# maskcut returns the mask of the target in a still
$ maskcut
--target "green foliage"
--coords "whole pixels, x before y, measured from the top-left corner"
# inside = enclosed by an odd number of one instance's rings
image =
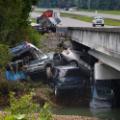
[[[0,0],[0,42],[7,44],[11,46],[12,46],[18,42],[22,40],[25,40],[27,35],[25,34],[27,34],[27,30],[29,26],[29,22],[28,20],[29,14],[31,10],[32,4],[32,2],[35,2],[31,0],[11,0],[13,1],[5,0]]]
[[[34,96],[37,96],[37,92],[35,95],[34,92],[27,92],[26,90],[42,86],[42,84],[38,82],[39,86],[37,84],[31,83],[31,85],[26,83],[14,82],[16,81],[11,82],[5,81],[1,81],[0,84],[0,95],[1,96],[3,96],[4,100],[2,101],[8,102],[9,107],[4,110],[6,110],[5,114],[1,115],[0,116],[0,120],[36,120],[36,117],[39,120],[52,120],[52,115],[50,111],[50,107],[49,104],[45,104],[42,109],[42,107],[36,103],[35,102]],[[9,91],[14,91],[15,93],[12,92],[12,93]],[[0,101],[2,100],[1,97],[0,97]],[[43,94],[47,94],[46,92]],[[22,94],[21,92],[22,90]],[[41,92],[40,90],[39,92]],[[10,96],[9,94],[10,92]],[[28,93],[26,94],[24,93]],[[37,116],[36,114],[37,112]],[[8,97],[5,97],[6,96]]]
[[[15,120],[15,119],[14,115],[7,115],[7,116],[3,118],[6,120]]]
[[[0,106],[5,106],[9,104],[9,93],[8,82],[7,84],[6,80],[0,80]]]
[[[40,47],[41,34],[39,34],[36,30],[31,27],[29,27],[28,30],[28,32],[27,32],[30,42],[34,44],[35,46]]]
[[[36,120],[35,117],[34,113],[38,112],[39,108],[38,104],[33,103],[32,100],[33,93],[26,95],[21,96],[23,97],[17,98],[15,97],[14,93],[11,93],[10,96],[10,107],[6,109],[6,113],[7,112],[6,114],[2,116],[2,120],[3,120],[4,117],[4,120]],[[7,114],[8,112],[10,114]],[[1,120],[1,117],[0,119]]]
[[[98,14],[99,13],[109,14],[120,15],[120,10],[98,10]]]
[[[9,87],[7,86],[9,86],[7,81],[5,80],[1,80],[0,83],[0,96],[7,95],[9,94]]]
[[[35,112],[37,112],[39,108],[40,107],[36,104],[32,102],[32,93],[27,95],[25,95],[19,98],[20,99],[15,98],[13,93],[11,93],[10,96],[10,108],[8,109],[11,113],[16,115],[19,114],[29,114]]]
[[[13,115],[9,114],[11,115],[2,116],[2,118],[0,118],[0,120],[27,120],[25,117],[25,115]]]
[[[120,8],[120,0],[60,0],[62,1],[58,0],[50,0],[52,1],[44,0],[39,0],[39,4],[37,4],[41,7],[53,7],[51,8],[56,7],[62,7],[60,8],[66,7],[70,7],[75,6],[79,8],[90,9],[111,9],[115,10],[115,9],[119,10]]]
[[[52,118],[53,120],[52,115],[50,111],[50,107],[48,103],[46,103],[41,110],[39,120],[52,120]]]
[[[0,64],[1,66],[5,66],[7,64],[11,57],[9,50],[9,46],[2,44],[0,44]]]
[[[10,96],[10,107],[6,110],[9,114],[6,113],[6,114],[1,117],[0,116],[0,120],[36,120],[36,118],[39,120],[50,120],[54,119],[52,117],[51,111],[50,113],[50,108],[49,104],[46,103],[40,111],[39,113],[39,106],[36,104],[32,102],[32,98],[33,94],[31,94],[25,95],[20,98],[15,98],[14,93],[11,93]],[[36,117],[35,112],[36,114],[38,111],[39,115],[38,117]]]
[[[1,18],[0,29],[0,41],[8,44],[12,43],[11,44],[17,41],[16,36],[17,38],[18,32],[23,26],[23,24],[25,20],[24,20],[21,18],[23,13],[22,12],[24,4],[23,1],[19,0],[15,1],[17,0],[13,0],[12,2],[7,0],[6,1],[2,0],[0,2],[0,9],[1,13],[0,11],[1,14],[0,15],[2,19]]]

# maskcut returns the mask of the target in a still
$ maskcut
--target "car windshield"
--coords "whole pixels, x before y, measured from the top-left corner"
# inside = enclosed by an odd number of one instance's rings
[[[95,19],[103,19],[103,17],[99,16],[95,17],[93,18]]]

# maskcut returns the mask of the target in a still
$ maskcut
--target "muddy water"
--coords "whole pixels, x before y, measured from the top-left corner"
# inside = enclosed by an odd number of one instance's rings
[[[89,104],[90,99],[89,97],[85,98],[87,97],[76,96],[75,94],[69,95],[67,94],[65,97],[64,95],[62,99],[61,97],[57,100],[56,104],[57,103],[59,107],[56,107],[52,108],[52,112],[59,115],[77,115],[82,116],[93,117],[100,118],[102,120],[120,120],[120,109],[90,109]]]
[[[95,117],[100,118],[102,120],[120,120],[120,109],[115,109],[109,110],[111,109],[101,109],[95,110],[97,109],[93,110],[87,107],[86,108],[84,107],[79,108],[81,107],[76,108],[78,107],[62,107],[60,108],[53,108],[53,113],[60,115],[78,115],[82,116]]]

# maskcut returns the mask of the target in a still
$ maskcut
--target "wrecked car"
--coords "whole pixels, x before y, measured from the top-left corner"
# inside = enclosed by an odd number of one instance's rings
[[[70,93],[70,90],[75,90],[80,93],[85,91],[83,90],[85,86],[85,84],[88,78],[87,77],[85,78],[86,75],[84,73],[79,67],[71,66],[57,66],[53,68],[52,71],[52,76],[51,80],[50,85],[53,89],[55,96],[59,96],[60,95],[66,91],[69,90]]]
[[[60,14],[59,13],[52,10],[48,10],[44,12],[43,12],[41,16],[37,17],[37,21],[36,19],[37,24],[39,24],[43,30],[46,29],[47,31],[45,32],[56,32],[56,25],[60,23],[61,21]]]
[[[55,62],[55,63],[63,65],[67,65],[67,64],[78,67],[82,68],[85,72],[86,70],[86,73],[90,75],[91,70],[94,62],[96,61],[92,59],[94,58],[92,58],[86,53],[84,53],[80,51],[75,50],[68,48],[66,49],[65,49],[60,53],[55,53],[53,58]]]
[[[23,65],[25,70],[27,74],[31,75],[42,72],[46,71],[47,68],[53,65],[52,58],[54,53],[51,52],[51,53],[46,54],[42,52],[42,51],[32,44],[27,42],[24,42],[15,47],[10,50],[13,56],[12,61],[13,62],[18,61],[16,60],[21,60],[23,61]]]
[[[31,23],[32,28],[39,32],[40,33],[45,34],[43,33],[48,33],[49,31],[50,30],[46,27],[43,27],[39,24],[35,23]]]

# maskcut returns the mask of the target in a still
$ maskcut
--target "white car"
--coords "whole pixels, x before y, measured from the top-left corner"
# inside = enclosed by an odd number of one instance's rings
[[[104,18],[100,16],[95,16],[92,22],[93,27],[96,27],[94,26],[98,25],[104,26]]]

